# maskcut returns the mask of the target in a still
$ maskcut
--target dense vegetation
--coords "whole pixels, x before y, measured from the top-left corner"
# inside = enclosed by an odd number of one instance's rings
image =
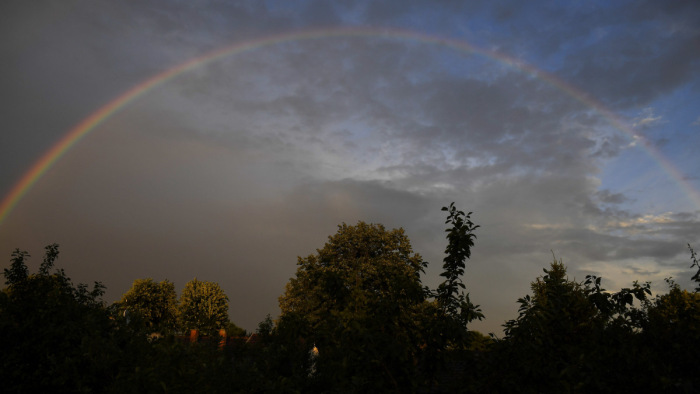
[[[59,246],[48,245],[38,273],[29,274],[26,263],[28,253],[17,250],[12,254],[10,267],[4,271],[7,286],[0,294],[0,383],[3,392],[143,392],[147,393],[290,392],[549,392],[698,392],[700,381],[695,362],[700,343],[700,265],[691,247],[691,265],[699,270],[691,279],[699,285],[692,291],[684,290],[668,278],[669,292],[652,297],[649,283],[635,283],[614,293],[601,288],[601,278],[589,275],[583,283],[568,279],[564,263],[555,259],[531,285],[532,293],[519,299],[519,315],[504,324],[504,338],[487,337],[467,328],[470,322],[484,317],[478,305],[473,305],[462,281],[478,227],[452,204],[446,208],[447,239],[441,284],[435,290],[422,286],[421,275],[427,264],[414,252],[403,230],[388,230],[377,224],[342,225],[317,253],[299,259],[297,271],[280,298],[281,317],[260,322],[254,342],[232,339],[223,347],[217,330],[224,328],[233,337],[246,334],[227,319],[228,299],[217,283],[194,280],[187,284],[178,301],[173,282],[139,278],[119,301],[109,306],[102,301],[103,285],[74,285],[63,270],[54,269]],[[195,328],[206,339],[190,343],[187,334]]]

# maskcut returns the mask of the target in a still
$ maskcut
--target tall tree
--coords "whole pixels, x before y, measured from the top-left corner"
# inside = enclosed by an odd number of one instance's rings
[[[229,305],[229,300],[217,282],[199,281],[196,278],[186,284],[181,294],[179,308],[180,324],[183,330],[195,329],[205,332],[211,332],[223,328],[229,321],[228,311]]]
[[[693,290],[696,292],[700,292],[700,263],[698,260],[697,255],[693,248],[692,248],[690,244],[687,245],[690,251],[691,256],[690,256],[692,263],[690,268],[696,267],[697,268],[697,272],[692,276],[691,280],[696,283],[696,288]]]
[[[445,278],[435,291],[427,290],[435,299],[433,306],[438,308],[434,313],[437,318],[434,327],[438,332],[439,338],[432,338],[438,341],[433,344],[439,349],[443,349],[448,346],[459,348],[468,346],[467,324],[475,319],[482,320],[484,316],[478,305],[474,305],[471,301],[468,293],[465,293],[465,286],[462,280],[466,266],[466,260],[471,257],[471,249],[476,238],[474,231],[480,227],[471,221],[472,212],[466,213],[456,208],[455,204],[451,203],[449,207],[443,207],[442,211],[449,213],[445,222],[451,226],[445,230],[448,244],[445,250],[446,255],[443,260],[443,272],[441,276]]]
[[[161,332],[171,330],[175,328],[177,316],[177,297],[174,284],[167,280],[160,282],[156,282],[151,278],[139,279],[134,281],[131,288],[123,295],[121,299],[116,305],[119,311],[130,318],[141,320],[148,330]]]
[[[526,387],[531,390],[549,392],[571,391],[583,382],[582,361],[592,347],[598,340],[604,323],[582,284],[568,279],[565,267],[561,261],[554,260],[548,269],[542,269],[546,273],[531,283],[532,296],[528,295],[518,300],[520,305],[518,318],[505,323],[506,344],[505,349],[504,372],[509,373],[513,378],[511,390],[519,387]]]
[[[567,270],[561,261],[554,260],[548,269],[544,269],[545,274],[531,283],[532,294],[519,299],[519,316],[504,325],[506,338],[498,344],[497,349],[500,359],[496,365],[502,391],[545,392],[570,392],[633,391],[644,389],[639,383],[640,370],[647,367],[648,359],[641,355],[637,334],[643,318],[639,309],[634,306],[635,299],[645,304],[650,293],[649,283],[641,285],[635,281],[633,288],[624,288],[617,292],[608,292],[600,286],[601,278],[589,275],[583,283],[567,278]],[[613,368],[619,372],[619,376],[611,376],[609,372]]]
[[[305,258],[299,258],[296,276],[287,283],[285,294],[279,298],[283,319],[295,321],[294,314],[306,320],[311,334],[310,340],[317,344],[318,354],[316,369],[318,378],[329,383],[333,382],[341,390],[356,390],[394,391],[409,390],[412,384],[415,356],[423,342],[417,326],[417,320],[422,311],[425,296],[419,279],[425,265],[420,255],[414,254],[409,240],[402,229],[386,230],[382,225],[359,222],[356,226],[340,225],[336,234],[331,236],[323,248]]]
[[[667,294],[659,295],[646,305],[646,317],[643,321],[643,328],[640,344],[649,350],[649,376],[656,376],[657,387],[653,388],[658,392],[696,392],[700,386],[700,378],[697,372],[697,351],[700,347],[700,292],[683,290],[674,281],[667,279],[670,288]]]
[[[97,281],[92,289],[82,283],[74,286],[63,270],[52,270],[59,253],[57,243],[46,247],[44,260],[36,274],[30,274],[26,264],[29,253],[18,250],[13,251],[11,267],[4,270],[7,287],[0,292],[0,378],[4,392],[102,392],[117,369],[117,357],[111,356],[121,351],[112,337],[120,332],[114,329],[115,322],[111,319],[101,299],[104,287]]]

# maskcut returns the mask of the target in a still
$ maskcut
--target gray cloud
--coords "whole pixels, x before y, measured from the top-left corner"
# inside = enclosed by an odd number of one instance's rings
[[[601,202],[609,204],[619,204],[623,203],[628,200],[623,194],[619,193],[613,193],[608,190],[600,190],[597,195]]]

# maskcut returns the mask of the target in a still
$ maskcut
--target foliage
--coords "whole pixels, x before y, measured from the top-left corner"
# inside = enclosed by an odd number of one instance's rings
[[[262,391],[271,392],[314,392],[321,391],[314,388],[314,365],[315,357],[312,351],[314,347],[314,341],[304,339],[311,337],[311,331],[308,322],[301,316],[295,313],[289,313],[282,316],[275,324],[269,315],[258,326],[257,334],[260,338],[261,346],[257,355],[256,369],[260,375],[258,386]]]
[[[445,252],[446,256],[443,260],[443,272],[441,276],[446,279],[434,290],[425,287],[426,296],[433,298],[433,302],[425,303],[423,307],[421,323],[425,343],[421,358],[421,367],[430,386],[436,383],[441,371],[443,372],[454,355],[449,353],[459,352],[471,348],[473,340],[478,340],[476,336],[470,334],[467,328],[467,324],[476,319],[482,320],[484,316],[478,305],[472,304],[468,293],[464,293],[465,287],[462,281],[466,266],[466,260],[471,257],[471,252],[476,236],[473,231],[480,227],[471,221],[471,212],[466,214],[456,208],[455,204],[451,203],[449,207],[442,207],[448,214],[445,224],[451,225],[446,230],[448,243]]]
[[[426,264],[412,250],[403,230],[387,231],[380,225],[339,226],[339,231],[315,254],[299,259],[299,267],[280,300],[282,315],[274,322],[269,315],[259,326],[256,340],[248,342],[238,338],[222,348],[216,335],[195,343],[171,333],[153,341],[149,336],[155,327],[163,327],[169,319],[156,304],[173,305],[173,283],[139,279],[121,301],[108,308],[101,299],[104,289],[98,282],[91,289],[82,284],[73,285],[63,270],[54,269],[59,246],[48,245],[38,273],[30,274],[26,264],[29,254],[16,249],[4,274],[7,286],[0,293],[0,376],[3,392],[153,392],[176,393],[273,392],[532,392],[697,392],[700,382],[695,366],[700,340],[700,292],[684,290],[669,277],[669,292],[652,297],[649,282],[612,292],[602,289],[600,277],[589,275],[582,283],[568,278],[564,264],[556,259],[531,284],[531,293],[519,299],[518,317],[505,323],[505,338],[491,338],[466,328],[468,322],[481,316],[478,308],[470,303],[461,280],[473,245],[475,224],[452,204],[447,209],[448,239],[442,284],[434,291],[422,288],[420,276]],[[234,337],[246,332],[227,320],[227,298],[216,283],[194,280],[186,285],[179,307],[191,319],[185,327],[208,331],[223,327]],[[124,306],[145,311],[124,316]],[[692,266],[700,269],[695,252],[690,247]]]
[[[518,300],[520,304],[519,317],[504,324],[506,336],[492,348],[490,373],[500,378],[497,385],[489,387],[485,391],[560,392],[692,392],[699,382],[693,369],[694,351],[700,344],[700,299],[687,291],[682,291],[671,281],[671,291],[650,301],[650,283],[640,284],[636,281],[631,288],[624,288],[617,292],[609,292],[600,287],[601,279],[591,275],[582,283],[566,279],[566,268],[555,260],[545,274],[532,283],[532,298],[528,295]]]
[[[468,337],[468,346],[466,350],[474,352],[485,352],[490,350],[490,346],[494,343],[494,339],[490,336],[475,330],[469,330],[467,335]]]
[[[228,311],[228,298],[218,284],[214,282],[204,281],[200,281],[195,278],[186,284],[180,297],[179,310],[180,325],[184,331],[195,329],[207,333],[216,331],[224,327],[229,322]]]
[[[470,219],[472,212],[466,213],[457,209],[452,202],[449,207],[443,207],[441,211],[448,211],[448,216],[445,223],[452,226],[446,229],[448,242],[445,252],[446,256],[443,260],[443,272],[441,276],[445,278],[435,291],[428,291],[436,300],[439,330],[444,339],[441,348],[448,344],[454,347],[463,347],[468,343],[467,331],[467,324],[476,319],[481,320],[485,317],[477,305],[472,304],[468,293],[464,293],[465,287],[462,281],[466,265],[466,260],[471,257],[471,249],[474,245],[474,240],[477,236],[472,232],[480,226],[474,224]]]
[[[687,245],[690,251],[692,264],[691,264],[690,268],[697,267],[697,271],[691,278],[691,280],[695,282],[696,284],[695,292],[700,292],[700,263],[698,260],[697,255],[693,248],[692,248],[690,244]]]
[[[520,305],[518,318],[507,322],[504,326],[507,344],[503,350],[506,354],[508,371],[517,376],[513,387],[530,387],[536,390],[545,392],[570,391],[579,385],[582,371],[579,358],[586,355],[581,352],[587,344],[595,343],[603,323],[594,304],[590,302],[582,284],[569,280],[566,276],[566,269],[562,263],[555,260],[550,266],[550,270],[544,269],[545,275],[536,279],[531,285],[533,296],[527,295],[517,301]]]
[[[6,284],[9,286],[20,286],[25,283],[29,275],[29,272],[24,259],[30,257],[27,252],[16,249],[12,254],[11,265],[9,269],[4,269],[4,275],[6,279]]]
[[[671,280],[667,280],[670,286],[668,294],[659,295],[646,306],[646,318],[642,322],[641,342],[645,345],[645,349],[654,357],[649,366],[649,373],[658,378],[655,382],[657,391],[696,392],[700,384],[696,366],[697,351],[700,347],[700,293],[683,290]]]
[[[440,275],[446,279],[440,284],[434,293],[438,306],[445,315],[453,319],[466,329],[467,324],[476,319],[482,320],[484,316],[479,309],[470,302],[469,295],[464,293],[465,286],[461,278],[465,273],[466,259],[471,258],[471,249],[474,245],[474,240],[477,236],[472,232],[480,226],[474,224],[470,219],[472,212],[466,214],[456,208],[452,202],[449,207],[443,207],[441,211],[448,211],[448,216],[445,224],[451,224],[450,228],[446,229],[448,244],[445,250],[446,255],[443,266],[444,272]]]
[[[319,352],[316,368],[316,379],[344,390],[406,391],[414,384],[414,361],[422,341],[416,322],[420,317],[425,299],[420,279],[425,264],[419,255],[413,253],[410,242],[402,229],[386,230],[382,225],[360,222],[354,226],[342,224],[321,250],[305,258],[299,258],[296,276],[290,280],[280,301],[282,321],[293,320],[297,326],[307,326],[310,335],[304,339],[315,342]]]
[[[226,335],[230,337],[242,337],[247,335],[247,331],[234,323],[229,321],[230,322],[225,323],[223,327],[226,331]]]
[[[150,278],[145,279],[138,279],[134,281],[132,286],[115,305],[118,311],[129,318],[141,320],[150,331],[167,332],[171,331],[175,328],[177,315],[177,297],[174,284],[166,280],[160,282],[156,282]]]
[[[13,253],[10,267],[4,271],[7,286],[0,294],[0,376],[3,393],[48,392],[54,393],[94,392],[117,393],[130,392],[205,393],[244,392],[262,387],[257,381],[262,378],[255,368],[256,358],[246,346],[218,349],[218,343],[190,343],[172,335],[157,341],[150,341],[146,334],[152,330],[148,327],[140,327],[134,319],[129,324],[117,308],[106,308],[101,299],[104,289],[98,282],[91,290],[84,284],[73,285],[63,270],[51,272],[58,253],[58,245],[47,245],[44,261],[36,274],[29,274],[26,264],[29,253],[17,250]]]
[[[118,350],[111,339],[118,334],[113,329],[114,325],[101,300],[103,286],[97,282],[92,289],[82,284],[74,286],[62,270],[51,271],[58,254],[58,245],[53,244],[46,247],[45,257],[38,272],[30,275],[26,263],[29,253],[17,250],[12,255],[12,266],[4,271],[7,287],[0,298],[0,357],[0,378],[4,392],[38,392],[93,391],[102,389],[116,368],[117,360],[106,356]]]
[[[669,281],[670,287],[669,293],[658,297],[655,301],[649,308],[649,324],[656,325],[666,328],[684,326],[682,331],[686,333],[695,335],[700,334],[700,306],[700,293],[683,290],[673,281]]]

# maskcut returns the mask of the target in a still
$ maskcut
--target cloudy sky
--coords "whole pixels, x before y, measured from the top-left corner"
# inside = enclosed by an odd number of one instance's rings
[[[556,255],[569,267],[569,276],[582,281],[587,274],[603,275],[605,287],[612,290],[648,280],[664,291],[663,278],[672,276],[688,287],[690,259],[686,244],[700,245],[700,4],[695,1],[344,1],[74,1],[54,1],[3,1],[0,7],[0,114],[0,191],[5,206],[27,173],[84,121],[111,103],[117,110],[93,125],[43,173],[11,208],[1,213],[0,250],[7,268],[13,248],[29,250],[33,270],[39,265],[45,244],[61,244],[59,264],[75,282],[101,281],[107,286],[106,301],[118,300],[136,278],[170,279],[179,290],[193,277],[219,282],[231,300],[230,318],[242,327],[253,330],[267,314],[278,315],[277,299],[296,268],[297,257],[315,252],[342,222],[366,221],[405,229],[415,248],[430,264],[423,282],[437,285],[445,246],[443,206],[453,201],[481,226],[465,280],[473,301],[481,306],[487,318],[472,328],[499,333],[504,320],[516,317],[516,301]]]

